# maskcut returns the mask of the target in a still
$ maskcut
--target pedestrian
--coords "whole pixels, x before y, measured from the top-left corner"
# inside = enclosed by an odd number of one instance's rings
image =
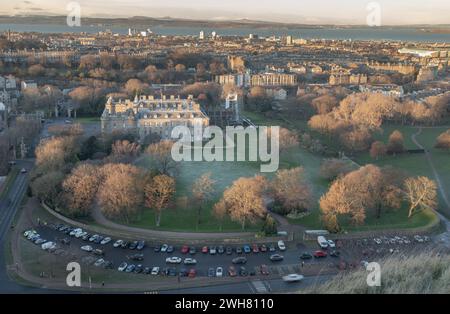
[[[305,263],[306,262],[302,261],[302,269],[304,267]]]
[[[105,282],[103,280],[102,285],[103,288],[105,286]]]

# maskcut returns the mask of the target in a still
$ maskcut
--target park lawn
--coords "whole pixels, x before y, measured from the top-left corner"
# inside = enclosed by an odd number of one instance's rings
[[[407,219],[408,212],[408,208],[405,206],[398,210],[391,210],[382,214],[380,218],[377,218],[373,215],[368,215],[365,224],[362,226],[355,226],[350,223],[348,218],[341,218],[340,223],[343,231],[353,232],[364,231],[379,230],[411,229],[425,227],[434,225],[438,220],[437,216],[430,210],[419,211],[409,219]],[[320,219],[320,210],[313,210],[311,214],[299,219],[288,219],[292,223],[302,225],[310,229],[325,229]]]
[[[408,175],[415,176],[425,176],[434,180],[434,175],[424,154],[403,154],[395,156],[386,156],[377,160],[370,157],[369,153],[365,153],[356,155],[355,161],[362,165],[367,164],[374,164],[378,166],[390,166],[405,171]],[[424,127],[421,134],[417,135],[416,139],[431,153],[433,162],[446,191],[450,190],[450,152],[441,150],[434,148],[437,136],[450,128],[450,126],[443,126],[445,127],[429,128]],[[386,143],[391,130],[397,129],[402,132],[404,136],[406,149],[417,149],[417,146],[411,141],[411,136],[418,132],[418,128],[405,126],[395,126],[389,125],[385,127],[389,130],[384,132],[385,138],[378,138]],[[450,217],[450,212],[443,200],[442,195],[438,192],[439,204],[439,210]],[[450,193],[447,191],[447,197],[450,197]]]
[[[100,118],[98,117],[79,117],[74,120],[75,123],[85,124],[96,123],[100,123]]]

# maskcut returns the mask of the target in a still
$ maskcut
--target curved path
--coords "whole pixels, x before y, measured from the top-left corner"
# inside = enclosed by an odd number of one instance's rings
[[[106,227],[110,229],[121,231],[128,233],[135,233],[144,236],[152,238],[171,239],[194,240],[216,239],[220,240],[227,239],[240,239],[252,237],[254,238],[257,234],[253,232],[211,233],[202,232],[204,233],[190,232],[177,232],[157,230],[145,229],[139,228],[123,225],[113,222],[105,217],[99,209],[98,207],[95,207],[92,212],[92,217],[96,223],[102,226]]]

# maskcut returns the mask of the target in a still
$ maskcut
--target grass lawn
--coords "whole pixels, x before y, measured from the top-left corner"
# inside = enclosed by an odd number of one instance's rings
[[[100,123],[100,118],[98,117],[79,117],[74,120],[75,123],[85,124],[94,123]]]
[[[382,229],[413,228],[430,225],[438,218],[430,211],[420,212],[407,221],[407,209],[400,210],[386,213],[379,219],[368,216],[365,226],[353,226],[344,221],[342,223],[343,228],[348,231],[358,231]],[[372,163],[381,166],[391,165],[396,168],[403,169],[408,173],[416,176],[421,175],[433,178],[424,154],[411,155],[407,154],[395,157],[389,156],[377,161],[371,158],[368,152],[356,156],[354,160],[362,165]],[[434,162],[444,184],[450,187],[450,153],[439,151],[433,148],[436,137],[450,127],[443,127],[430,129],[424,128],[422,132],[417,138],[419,142],[432,152]],[[299,148],[298,153],[298,158],[292,158],[291,165],[299,164],[304,166],[306,175],[313,186],[314,194],[317,201],[328,190],[328,183],[317,174],[323,159]],[[283,119],[275,119],[269,120],[261,114],[245,112],[244,115],[251,119],[255,124],[281,125],[290,129],[294,129],[304,131],[309,129],[306,121],[294,120],[286,116],[282,116]],[[385,124],[382,132],[375,134],[375,139],[387,143],[390,134],[395,130],[401,131],[403,135],[406,149],[413,149],[417,148],[410,137],[419,130],[414,127]],[[299,224],[312,229],[322,229],[318,201],[312,210],[311,214],[299,219],[289,219],[290,223]],[[316,132],[310,131],[314,137],[320,138],[323,143],[339,152],[339,144],[331,139]],[[442,209],[442,199],[440,203]],[[301,162],[296,163],[297,159]]]

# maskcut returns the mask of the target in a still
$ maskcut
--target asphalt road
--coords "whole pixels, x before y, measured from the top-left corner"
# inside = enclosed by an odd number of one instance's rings
[[[23,196],[27,188],[28,174],[19,173],[14,183],[11,187],[8,193],[4,198],[0,200],[0,280],[0,293],[41,293],[43,290],[23,286],[18,284],[10,279],[7,274],[5,262],[5,245],[9,239],[8,235],[15,215],[20,205]],[[31,169],[33,165],[32,162],[26,161],[17,161],[17,167],[22,168]]]

